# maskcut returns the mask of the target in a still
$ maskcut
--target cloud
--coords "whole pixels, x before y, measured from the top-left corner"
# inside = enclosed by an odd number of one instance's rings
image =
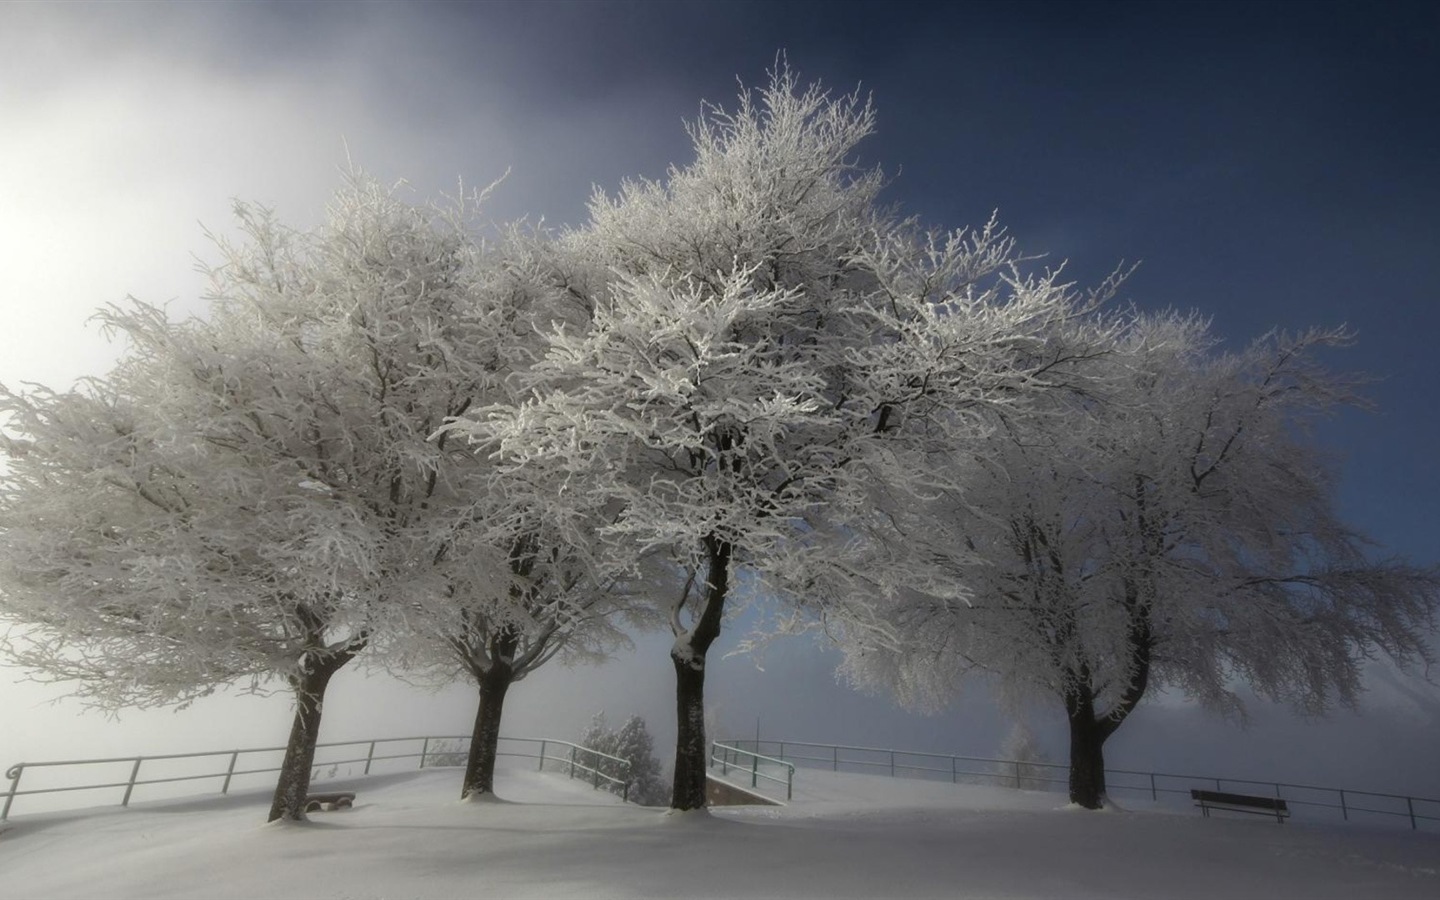
[[[29,23],[39,39],[20,48],[10,64],[24,75],[0,93],[0,198],[0,334],[0,377],[7,381],[38,380],[64,386],[78,374],[103,369],[115,353],[80,325],[95,308],[131,294],[153,303],[177,300],[177,314],[202,311],[205,282],[194,270],[192,255],[208,255],[201,225],[227,233],[233,197],[277,206],[285,222],[302,227],[316,223],[337,180],[347,140],[358,159],[391,178],[412,167],[429,172],[434,148],[424,130],[398,128],[387,118],[397,99],[358,90],[353,42],[342,42],[308,60],[274,59],[237,67],[205,52],[219,42],[225,16],[200,22],[182,14],[179,24],[141,15],[138,23],[102,14],[97,21],[81,20],[62,6],[51,16]],[[487,180],[503,170],[504,128],[488,126],[475,109],[451,141],[465,142]],[[445,179],[449,188],[462,173],[455,171]]]

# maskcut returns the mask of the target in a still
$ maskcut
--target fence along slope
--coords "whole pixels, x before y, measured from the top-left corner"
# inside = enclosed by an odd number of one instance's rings
[[[768,754],[775,759],[808,766],[901,777],[918,777],[962,783],[980,783],[1045,790],[1062,788],[1067,784],[1068,766],[1058,763],[945,754],[909,750],[769,739],[742,738],[724,741],[722,745]],[[1342,821],[1359,821],[1361,817],[1385,817],[1377,821],[1407,820],[1412,829],[1440,830],[1440,799],[1302,784],[1248,779],[1106,768],[1109,791],[1148,794],[1157,803],[1164,797],[1187,797],[1197,787],[1224,792],[1228,787],[1265,788],[1292,808],[1301,807],[1313,812],[1336,811]],[[990,767],[976,770],[976,764]]]
[[[137,786],[220,779],[220,794],[228,794],[235,777],[276,772],[279,766],[240,767],[244,757],[284,752],[284,746],[189,753],[144,755],[75,760],[21,762],[10,766],[5,775],[10,783],[0,810],[0,822],[8,819],[15,797],[93,790],[123,789],[120,806],[128,806]],[[623,776],[631,766],[626,760],[567,741],[551,738],[501,737],[501,745],[520,745],[521,749],[503,750],[498,756],[537,759],[540,771],[550,762],[553,770],[565,769],[571,778],[581,777],[597,789],[603,784],[617,786],[622,797],[628,800],[628,779],[603,772],[601,767],[617,769]],[[447,758],[468,742],[470,736],[417,736],[320,743],[316,748],[366,747],[365,755],[319,761],[317,767],[332,767],[363,764],[362,775],[369,775],[374,764],[392,760],[419,759],[419,768],[450,764]],[[20,790],[21,778],[27,770],[130,764],[129,776],[123,780],[108,780]],[[222,758],[225,767],[199,773],[140,778],[144,763]],[[419,752],[376,752],[383,744],[420,744]]]

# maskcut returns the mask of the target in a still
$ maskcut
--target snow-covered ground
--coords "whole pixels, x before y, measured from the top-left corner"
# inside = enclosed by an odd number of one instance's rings
[[[1440,895],[1440,835],[1359,826],[1281,825],[1256,817],[1203,819],[1195,812],[1140,810],[1092,813],[1057,807],[1057,795],[803,770],[797,773],[795,801],[788,806],[732,808],[679,816],[633,806],[557,774],[533,772],[518,765],[502,768],[497,789],[507,802],[460,803],[458,770],[436,769],[323,784],[359,792],[353,810],[314,814],[309,825],[261,825],[268,799],[263,793],[14,817],[0,836],[0,898],[438,898],[775,897],[1125,898],[1434,898]]]

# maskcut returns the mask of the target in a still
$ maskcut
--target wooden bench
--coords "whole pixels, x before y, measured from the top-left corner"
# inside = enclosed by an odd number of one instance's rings
[[[1214,791],[1192,789],[1191,794],[1196,805],[1200,806],[1205,817],[1209,817],[1210,810],[1214,809],[1274,816],[1279,824],[1290,814],[1285,800],[1280,798],[1246,795]]]
[[[317,793],[307,795],[305,803],[305,812],[309,813],[323,809],[328,810],[346,809],[352,806],[356,795],[352,792],[334,792],[330,793]]]

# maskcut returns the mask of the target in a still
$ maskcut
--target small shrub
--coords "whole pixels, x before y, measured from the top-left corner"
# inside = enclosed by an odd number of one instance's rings
[[[1005,765],[999,775],[1002,781],[1022,790],[1047,790],[1052,787],[1050,780],[1058,770],[1046,765],[1050,759],[1027,724],[1017,720],[1001,747],[999,754],[1002,759],[1015,761],[1016,765]]]
[[[466,764],[468,756],[468,741],[464,739],[432,740],[426,749],[422,763],[422,767],[428,768],[435,767],[460,767]]]
[[[608,729],[603,711],[594,716],[578,741],[582,746],[629,761],[628,799],[642,805],[665,805],[668,801],[668,790],[663,778],[660,763],[654,754],[653,740],[642,717],[633,715],[617,730]],[[602,759],[597,767],[603,774],[620,779],[622,767],[610,760]],[[607,784],[607,789],[621,795],[625,789],[620,784]]]

